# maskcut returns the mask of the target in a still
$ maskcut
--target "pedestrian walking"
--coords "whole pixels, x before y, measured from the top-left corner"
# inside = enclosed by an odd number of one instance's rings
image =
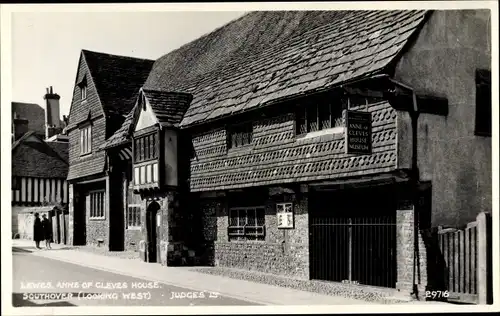
[[[35,213],[34,216],[35,216],[33,234],[33,238],[35,242],[36,246],[37,249],[41,249],[40,244],[40,240],[41,242],[44,238],[44,233],[42,224],[38,213]]]
[[[51,249],[52,236],[52,227],[50,222],[47,218],[45,214],[43,214],[42,217],[43,218],[42,221],[43,233],[46,244],[46,248],[49,249]]]

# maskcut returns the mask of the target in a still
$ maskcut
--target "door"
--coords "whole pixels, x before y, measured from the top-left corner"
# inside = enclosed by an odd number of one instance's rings
[[[312,192],[310,199],[311,218],[310,223],[310,275],[312,279],[395,288],[396,279],[396,205],[392,201],[390,187],[372,187],[364,189],[347,189],[334,191]]]
[[[86,200],[84,195],[79,192],[75,192],[74,201],[73,228],[74,239],[73,241],[74,245],[85,245],[86,243]]]
[[[147,221],[146,225],[147,231],[147,262],[159,262],[158,258],[160,254],[159,248],[159,244],[157,236],[159,236],[159,227],[157,220],[157,216],[159,213],[160,207],[157,202],[153,201],[149,205],[146,212]]]

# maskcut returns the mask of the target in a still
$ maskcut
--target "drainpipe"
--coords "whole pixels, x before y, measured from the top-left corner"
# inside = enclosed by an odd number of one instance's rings
[[[414,249],[413,256],[414,254],[413,267],[413,291],[410,295],[414,295],[418,299],[417,273],[419,278],[419,272],[420,267],[419,258],[418,251],[419,253],[418,240],[419,235],[418,224],[419,220],[418,197],[419,172],[418,165],[418,149],[417,145],[418,137],[418,120],[420,112],[419,111],[416,95],[414,89],[397,81],[390,79],[392,83],[401,88],[410,92],[412,96],[412,107],[409,112],[411,121],[412,131],[412,160],[410,174],[410,182],[412,198],[414,209]]]

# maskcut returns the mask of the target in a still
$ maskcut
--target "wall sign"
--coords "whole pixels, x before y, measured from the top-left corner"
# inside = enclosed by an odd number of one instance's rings
[[[372,154],[372,140],[371,113],[369,112],[354,111],[348,110],[346,113],[346,132],[345,136],[346,140],[346,154]]]
[[[278,228],[283,229],[293,229],[294,227],[293,203],[278,203],[276,204],[277,216]]]

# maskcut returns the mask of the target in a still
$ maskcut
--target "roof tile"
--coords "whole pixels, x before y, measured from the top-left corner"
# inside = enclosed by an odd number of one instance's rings
[[[26,134],[13,145],[12,152],[12,176],[51,178],[66,178],[68,171],[68,143],[58,142],[46,142],[33,131]]]

